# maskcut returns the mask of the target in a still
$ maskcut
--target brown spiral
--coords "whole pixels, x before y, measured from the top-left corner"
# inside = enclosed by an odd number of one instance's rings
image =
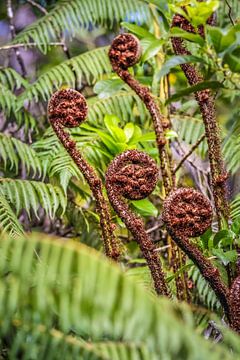
[[[109,199],[114,209],[138,243],[143,254],[150,269],[156,291],[159,294],[169,295],[159,257],[151,240],[145,230],[143,221],[139,216],[132,212],[123,198],[132,199],[142,199],[150,194],[154,190],[158,177],[158,170],[154,160],[149,157],[146,153],[135,150],[128,150],[115,158],[109,166],[106,175],[106,187]]]
[[[151,194],[155,187],[158,177],[158,170],[155,163],[153,159],[149,157],[146,153],[140,152],[136,150],[130,150],[121,154],[115,158],[111,164],[108,169],[107,176],[107,181],[118,193],[122,195],[126,198],[132,200],[139,200],[144,198]]]
[[[212,218],[213,214],[211,205],[208,199],[204,195],[197,191],[193,189],[189,188],[179,188],[171,193],[164,203],[163,219],[167,226],[172,229],[172,231],[178,235],[186,237],[196,237],[201,235],[211,226]]]
[[[221,279],[218,269],[214,267],[208,259],[204,257],[201,250],[189,241],[189,237],[196,237],[201,235],[210,227],[212,220],[212,208],[208,199],[202,193],[190,188],[181,188],[171,192],[168,198],[164,202],[162,218],[166,225],[168,232],[176,243],[181,249],[195,264],[199,269],[204,278],[208,281],[222,305],[228,319],[230,320],[230,314],[228,298],[228,289],[224,284]]]
[[[169,156],[165,148],[166,140],[164,133],[163,124],[167,122],[167,119],[162,116],[158,106],[150,92],[149,88],[142,85],[129,73],[128,68],[134,65],[139,61],[141,54],[141,49],[139,41],[133,34],[125,33],[116,37],[111,44],[109,52],[109,56],[113,69],[119,76],[119,77],[131,87],[144,103],[150,114],[153,121],[157,144],[159,152],[162,176],[165,189],[167,194],[171,189],[173,182],[172,175],[170,169],[171,168]]]
[[[83,95],[77,91],[72,89],[63,89],[65,90],[60,90],[54,93],[52,96],[48,106],[48,116],[50,121],[52,122],[56,121],[61,123],[65,127],[71,128],[73,127],[77,127],[85,120],[87,116],[88,108],[87,103]]]
[[[48,109],[48,117],[55,132],[60,141],[82,173],[89,186],[96,201],[96,210],[99,216],[105,253],[108,257],[117,260],[120,255],[120,250],[118,241],[115,236],[113,229],[114,229],[114,223],[112,225],[109,205],[103,194],[103,185],[101,180],[95,171],[82,156],[76,145],[75,141],[71,139],[69,133],[64,130],[64,127],[77,127],[83,122],[87,115],[87,104],[83,95],[72,89],[64,89],[66,90],[61,90],[54,93],[49,102]]]
[[[139,61],[141,54],[141,49],[140,44],[138,38],[133,35],[128,33],[124,33],[117,36],[112,43],[112,44],[109,51],[109,57],[111,62],[114,67],[117,66],[123,68],[121,69],[126,69],[134,65]]]

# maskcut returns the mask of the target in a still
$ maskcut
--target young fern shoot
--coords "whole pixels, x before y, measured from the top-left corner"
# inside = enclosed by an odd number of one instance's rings
[[[119,244],[114,232],[114,225],[111,221],[110,209],[108,203],[103,194],[103,185],[101,180],[95,171],[82,156],[76,145],[75,141],[71,139],[69,134],[64,129],[64,127],[70,128],[77,127],[86,119],[88,109],[86,100],[82,94],[72,89],[66,89],[55,92],[51,98],[48,107],[48,118],[58,138],[77,166],[82,173],[92,192],[96,202],[96,210],[100,218],[100,224],[102,232],[105,254],[116,261],[120,255]]]
[[[194,245],[190,243],[189,238],[200,236],[211,226],[212,218],[212,208],[208,199],[198,191],[191,188],[180,188],[170,193],[170,194],[164,203],[163,214],[163,220],[165,223],[168,231],[175,242],[182,250],[195,264],[199,269],[203,276],[213,289],[220,302],[229,321],[231,322],[230,309],[228,297],[229,291],[222,281],[218,270],[208,259],[204,257],[201,251]]]
[[[219,134],[219,130],[216,118],[215,101],[209,89],[198,91],[194,94],[199,105],[205,128],[205,132],[207,140],[211,175],[212,188],[218,221],[219,227],[221,227],[221,218],[228,220],[229,214],[229,208],[227,198],[226,182],[228,175],[224,168],[221,150],[221,142]],[[200,83],[204,80],[202,76],[194,65],[188,64],[183,64],[181,67],[190,85],[196,85]],[[193,27],[183,16],[176,14],[173,19],[172,23],[172,27],[178,27],[188,32],[195,33],[195,29]],[[178,37],[172,37],[172,43],[174,51],[176,55],[191,55],[191,52],[186,47],[183,40]],[[204,31],[203,27],[199,27],[199,34],[204,37]]]
[[[152,118],[155,132],[157,145],[160,159],[161,173],[166,194],[169,193],[174,185],[173,177],[171,173],[171,166],[169,157],[165,146],[166,144],[166,140],[162,123],[164,119],[160,112],[159,108],[150,92],[148,88],[142,85],[129,73],[128,68],[134,65],[139,61],[141,54],[141,50],[139,40],[133,34],[125,33],[116,37],[112,43],[109,52],[109,56],[113,69],[123,81],[127,83],[136,93],[144,103]]]
[[[159,257],[155,249],[155,247],[145,230],[143,222],[139,216],[132,212],[127,204],[123,199],[124,198],[132,200],[139,200],[144,198],[151,194],[156,185],[158,177],[158,169],[153,159],[149,157],[146,153],[135,150],[128,150],[115,158],[109,166],[106,175],[106,186],[109,199],[114,209],[118,215],[132,234],[135,240],[138,244],[149,267],[157,294],[169,296],[170,295],[165,280]]]

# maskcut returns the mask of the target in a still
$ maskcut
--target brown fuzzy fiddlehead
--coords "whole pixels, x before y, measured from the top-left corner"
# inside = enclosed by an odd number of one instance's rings
[[[168,231],[176,243],[182,250],[198,267],[201,273],[215,292],[224,309],[225,313],[230,321],[230,314],[228,298],[228,290],[221,280],[219,272],[208,259],[204,257],[201,251],[189,241],[189,237],[197,237],[204,233],[209,227],[212,221],[212,208],[208,199],[202,193],[190,188],[181,188],[171,192],[169,196],[164,203],[163,214],[162,218],[166,225]]]
[[[229,210],[227,198],[226,181],[228,176],[225,170],[221,152],[221,144],[216,116],[215,103],[214,98],[209,89],[195,92],[196,99],[199,105],[205,127],[205,131],[208,144],[212,187],[219,227],[221,224],[221,216],[228,220],[229,214]],[[190,85],[196,85],[204,81],[203,77],[194,65],[188,64],[183,64],[181,67]],[[172,23],[172,27],[178,27],[190,33],[195,33],[195,29],[193,27],[183,16],[176,14],[173,19]],[[172,43],[175,54],[180,55],[191,55],[191,52],[187,49],[183,40],[177,37],[172,37]],[[200,35],[204,37],[204,31],[203,27],[199,27],[198,31]]]
[[[120,254],[118,242],[113,232],[114,226],[111,222],[111,218],[108,203],[103,194],[103,187],[102,182],[94,170],[86,161],[82,156],[75,143],[70,137],[69,133],[64,130],[64,127],[70,128],[77,127],[86,119],[88,107],[84,96],[78,92],[72,89],[64,89],[66,90],[61,90],[54,93],[50,100],[48,107],[48,114],[49,120],[59,140],[72,158],[88,183],[96,202],[96,209],[99,214],[105,253],[109,257],[116,260]]]
[[[152,96],[148,88],[142,85],[135,79],[131,75],[128,70],[128,68],[136,64],[140,59],[141,51],[139,40],[133,35],[128,33],[124,33],[116,37],[112,43],[109,52],[109,56],[113,69],[123,81],[127,83],[136,93],[144,103],[152,118],[154,127],[161,165],[161,172],[166,193],[169,193],[173,185],[172,175],[170,170],[171,166],[168,154],[165,147],[166,143],[163,126],[164,118],[160,113],[159,108]]]
[[[151,240],[144,228],[143,222],[139,216],[132,212],[126,203],[123,198],[132,199],[142,199],[146,197],[154,190],[158,177],[158,169],[153,159],[149,157],[146,153],[135,150],[129,150],[115,157],[109,166],[106,175],[106,186],[109,199],[114,209],[118,215],[132,234],[136,242],[138,243],[150,269],[157,294],[169,295],[168,289],[166,285],[159,257]]]

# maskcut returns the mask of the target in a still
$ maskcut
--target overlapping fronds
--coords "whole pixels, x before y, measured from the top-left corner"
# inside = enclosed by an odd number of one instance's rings
[[[231,217],[233,220],[240,216],[240,194],[238,194],[233,200],[231,203]]]
[[[116,115],[125,122],[132,121],[135,117],[139,117],[143,123],[146,122],[146,118],[148,117],[148,113],[143,103],[136,94],[131,91],[120,91],[107,98],[102,99],[96,98],[92,98],[88,100],[89,108],[88,120],[93,123],[99,122],[102,122],[105,115],[108,114],[114,114]]]
[[[107,0],[103,1],[99,0],[63,0],[58,2],[54,8],[46,15],[26,28],[14,39],[14,43],[25,43],[27,44],[32,42],[36,43],[41,51],[46,53],[49,47],[48,44],[52,40],[60,37],[64,29],[68,29],[68,33],[73,36],[82,28],[86,28],[99,25],[103,27],[112,28],[116,20],[118,23],[122,20],[132,21],[131,19],[134,14],[134,21],[138,21],[139,23],[148,22],[149,24],[151,17],[148,5],[141,0],[123,0],[119,1],[111,0]]]
[[[28,83],[19,73],[12,68],[1,68],[0,66],[0,83],[7,88],[8,88],[12,91],[13,91],[22,87],[26,87]]]
[[[4,134],[0,133],[0,159],[3,164],[4,170],[12,171],[18,174],[21,166],[24,166],[27,174],[31,173],[33,177],[38,176],[39,178],[42,174],[42,164],[37,154],[31,146],[13,137],[8,136]]]
[[[240,166],[239,160],[240,154],[240,128],[239,121],[235,121],[234,125],[232,129],[228,134],[224,142],[223,150],[225,161],[227,166],[227,170],[233,174],[234,174],[239,170]]]
[[[105,73],[111,73],[111,68],[107,53],[108,46],[89,51],[65,61],[58,65],[53,67],[49,70],[41,75],[33,84],[29,85],[25,92],[19,97],[19,107],[20,109],[25,101],[38,101],[39,99],[48,100],[54,91],[58,89],[63,85],[66,85],[72,88],[76,88],[76,83],[80,88],[83,78],[90,84],[94,83],[98,79]]]
[[[5,197],[0,193],[0,233],[7,233],[11,236],[16,237],[23,235],[24,231],[16,216]]]
[[[222,345],[208,343],[194,333],[192,318],[188,308],[182,305],[178,307],[168,300],[155,298],[121,272],[119,268],[106,260],[98,253],[78,243],[51,238],[45,238],[40,234],[38,238],[14,239],[0,239],[0,278],[1,300],[0,304],[1,336],[7,339],[15,331],[13,343],[8,344],[9,351],[14,353],[15,359],[21,354],[27,359],[32,359],[33,353],[36,358],[53,359],[68,358],[77,358],[85,350],[93,351],[92,358],[88,353],[84,359],[126,360],[139,359],[196,359],[232,359],[239,356],[239,349],[236,345],[235,335],[230,334],[233,340],[230,340],[231,352]],[[80,336],[91,342],[81,344]]]
[[[56,215],[59,210],[59,216],[65,211],[66,205],[66,198],[63,193],[60,187],[54,186],[50,184],[36,181],[22,180],[8,179],[4,178],[0,178],[0,194],[5,196],[15,210],[17,216],[23,208],[31,218],[31,209],[37,218],[40,205],[44,209],[47,214],[52,220]]]
[[[19,107],[17,103],[18,102],[18,98],[17,97],[11,90],[0,83],[0,110],[2,110],[5,114],[5,115],[9,117],[10,115],[14,118],[15,118],[18,124],[20,125],[24,124],[26,126],[26,130],[29,126],[34,126],[35,122],[35,120],[31,114],[23,108],[19,111]]]

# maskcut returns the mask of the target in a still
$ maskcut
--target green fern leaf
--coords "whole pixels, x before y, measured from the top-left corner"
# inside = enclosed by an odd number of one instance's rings
[[[30,219],[31,217],[31,210],[33,211],[36,217],[38,217],[38,211],[40,206],[44,209],[47,215],[52,219],[56,216],[57,211],[59,210],[61,216],[64,212],[66,207],[66,197],[62,191],[59,187],[48,184],[41,182],[25,180],[3,179],[3,177],[0,181],[0,194],[4,195],[16,210],[17,216],[23,208],[27,213]]]
[[[10,171],[14,171],[18,174],[21,163],[25,167],[27,174],[32,173],[33,178],[38,175],[40,177],[42,174],[42,165],[40,160],[37,154],[32,147],[13,137],[8,136],[0,133],[0,157],[2,160],[5,170],[7,169]]]
[[[68,29],[68,33],[73,36],[82,28],[88,28],[90,24],[97,27],[99,25],[103,27],[112,28],[116,20],[119,24],[120,20],[130,21],[133,13],[135,14],[134,19],[142,23],[145,22],[151,23],[151,15],[150,10],[147,4],[140,0],[121,0],[119,3],[114,0],[107,0],[103,1],[99,0],[63,0],[58,2],[54,8],[46,15],[29,26],[16,36],[13,43],[25,43],[27,45],[32,42],[36,43],[41,51],[45,54],[49,48],[48,43],[55,39],[61,37],[63,29]]]
[[[12,91],[13,91],[22,87],[27,87],[28,83],[21,75],[12,68],[4,68],[0,67],[0,83],[5,87]]]
[[[108,360],[141,360],[150,358],[154,360],[166,358],[184,360],[210,359],[214,360],[238,358],[240,348],[235,345],[235,335],[230,334],[234,340],[228,340],[229,345],[233,347],[231,352],[222,345],[218,345],[205,341],[194,332],[192,317],[188,308],[183,305],[177,305],[164,298],[158,299],[146,292],[143,287],[130,280],[117,266],[103,259],[101,254],[75,242],[54,240],[43,236],[39,234],[38,238],[15,239],[0,239],[0,246],[0,300],[1,337],[6,338],[18,327],[14,336],[14,349],[9,343],[9,351],[15,351],[15,354],[21,353],[27,359],[32,358],[34,350],[35,358],[44,355],[44,359],[59,359],[64,350],[64,358],[79,358],[72,355],[74,345],[79,344],[79,336],[92,340],[88,343],[90,351],[95,349],[95,354]],[[57,345],[51,345],[52,341],[61,342],[60,351],[50,352],[47,350],[55,350]],[[42,337],[42,333],[46,328],[46,336]],[[28,341],[27,351],[23,345]],[[31,328],[35,330],[30,338]],[[26,325],[31,327],[26,333]],[[130,351],[130,347],[139,351]],[[67,337],[71,331],[71,337]]]
[[[23,235],[24,231],[15,214],[7,201],[5,197],[0,194],[0,232],[3,233],[7,233],[11,236],[16,237]]]

